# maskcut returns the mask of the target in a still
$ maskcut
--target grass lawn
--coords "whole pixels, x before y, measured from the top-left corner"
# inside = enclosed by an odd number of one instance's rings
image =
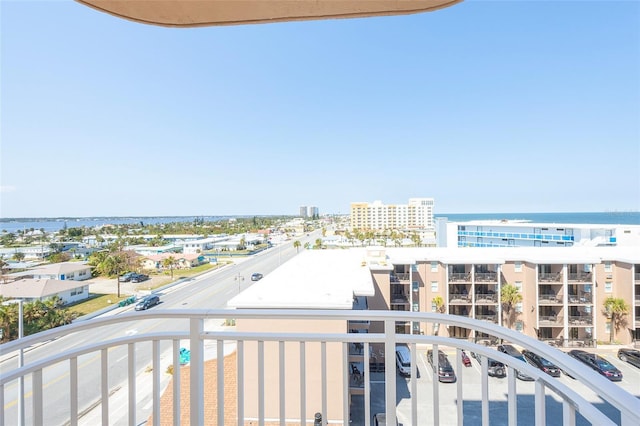
[[[120,301],[125,299],[129,297],[129,295],[124,295],[118,298],[116,294],[97,294],[92,297],[86,301],[78,303],[73,305],[69,305],[68,307],[70,311],[77,312],[81,315],[85,315],[118,303]]]
[[[85,315],[118,303],[118,302],[131,296],[123,294],[119,299],[116,293],[110,294],[93,294],[91,298],[86,301],[80,302],[76,304],[67,306],[72,311],[77,312],[81,315]],[[211,264],[205,264],[186,270],[182,269],[178,270],[174,270],[174,281],[184,278],[189,278],[220,267],[225,265],[221,263],[217,265]],[[168,284],[172,282],[170,271],[165,271],[162,276],[155,276],[159,279],[147,282],[152,285],[147,287],[145,282],[140,283],[140,288],[152,290]]]

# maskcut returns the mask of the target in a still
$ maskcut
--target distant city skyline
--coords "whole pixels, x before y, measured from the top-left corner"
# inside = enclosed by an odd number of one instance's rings
[[[640,2],[492,2],[471,0],[434,12],[403,16],[184,29],[154,27],[123,20],[68,0],[45,2],[1,2],[0,22],[2,72],[0,76],[0,217],[122,217],[295,215],[300,206],[311,203],[323,214],[349,214],[351,203],[383,200],[387,204],[401,204],[411,197],[434,197],[435,214],[640,211]]]

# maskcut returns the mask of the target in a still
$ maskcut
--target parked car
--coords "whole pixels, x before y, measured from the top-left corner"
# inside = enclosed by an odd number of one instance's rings
[[[153,294],[145,297],[139,302],[136,304],[135,309],[136,311],[145,310],[150,308],[160,303],[160,300],[158,295]]]
[[[461,352],[462,363],[467,367],[471,367],[471,361],[469,357],[463,349]]]
[[[136,275],[132,277],[131,280],[132,283],[137,283],[145,281],[149,279],[149,276],[145,274],[134,274]]]
[[[376,413],[373,417],[373,426],[387,426],[386,415],[385,413]],[[398,425],[398,421],[396,417],[396,425]]]
[[[251,276],[251,281],[258,281],[263,278],[263,274],[259,273],[253,273]]]
[[[640,351],[635,349],[620,348],[618,351],[617,355],[620,360],[624,362],[628,362],[636,367],[640,368]]]
[[[502,378],[506,377],[506,368],[504,364],[491,358],[488,358],[488,375],[494,377]],[[474,353],[476,352],[471,352],[471,356],[476,359],[480,364],[482,356],[479,354]]]
[[[438,353],[438,380],[441,382],[452,383],[456,381],[456,376],[454,370],[447,357],[443,352],[439,350]],[[428,349],[427,354],[427,360],[430,363],[435,372],[435,368],[433,360],[433,351]]]
[[[133,272],[128,272],[122,275],[118,278],[119,282],[129,282],[134,275],[137,275]]]
[[[513,346],[509,344],[502,344],[497,347],[497,350],[520,360],[525,363],[527,363],[526,359],[520,351]],[[516,377],[521,380],[528,381],[533,381],[533,378],[522,373],[516,369]]]
[[[569,355],[589,366],[600,374],[612,381],[621,381],[623,377],[623,373],[605,359],[598,355],[582,350],[575,349],[568,352]]]
[[[561,377],[561,370],[556,365],[537,354],[528,350],[523,350],[522,354],[528,362],[544,372],[554,377]]]

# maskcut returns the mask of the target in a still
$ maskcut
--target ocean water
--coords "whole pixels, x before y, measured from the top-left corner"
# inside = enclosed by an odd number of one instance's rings
[[[623,212],[614,211],[610,212],[594,212],[550,213],[493,213],[471,214],[435,214],[435,218],[444,217],[453,222],[461,221],[461,222],[473,220],[524,220],[536,223],[588,224],[601,224],[640,225],[640,212],[636,211]]]
[[[207,221],[213,221],[238,216],[178,216],[176,217],[102,217],[68,218],[0,218],[0,231],[14,232],[18,230],[43,229],[47,232],[55,232],[65,227],[94,227],[109,224],[153,224],[177,222],[191,222],[198,218]],[[435,214],[436,218],[445,217],[450,221],[491,220],[507,219],[512,220],[524,220],[537,223],[590,224],[627,224],[640,225],[640,212],[613,212],[556,213],[507,213],[455,214]]]

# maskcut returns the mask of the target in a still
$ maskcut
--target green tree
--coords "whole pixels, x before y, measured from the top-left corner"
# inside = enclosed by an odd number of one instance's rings
[[[508,328],[512,328],[511,327],[513,320],[512,316],[515,311],[515,306],[523,300],[523,297],[516,286],[506,283],[502,287],[500,293],[501,303],[504,315],[503,316],[503,323],[505,318],[508,324]]]
[[[127,263],[125,256],[122,252],[116,252],[108,254],[100,265],[103,269],[109,275],[115,274],[115,276],[117,283],[117,297],[120,297],[121,294],[120,289],[120,274],[126,269]]]
[[[162,261],[162,264],[164,268],[170,268],[171,278],[173,281],[174,274],[173,272],[176,265],[176,260],[173,256],[169,256]]]
[[[315,240],[314,249],[318,249],[322,248],[322,240],[319,238]]]
[[[13,255],[13,259],[19,262],[20,262],[25,259],[25,254],[21,252],[16,251]]]
[[[612,345],[614,342],[614,331],[616,331],[626,323],[625,316],[629,312],[629,307],[626,303],[624,299],[620,298],[608,297],[603,303],[604,309],[604,313],[607,317],[611,319],[610,342]]]
[[[446,309],[445,304],[443,298],[439,295],[432,297],[432,305],[435,306],[435,312],[438,313],[445,313]],[[434,323],[434,335],[438,336],[439,330],[439,323]]]
[[[293,244],[294,248],[296,248],[296,251],[298,254],[299,250],[300,246],[301,248],[301,242],[299,240],[295,240]]]
[[[8,264],[1,256],[0,258],[0,281],[1,279],[3,283],[6,284],[6,279],[5,275],[8,271]]]

